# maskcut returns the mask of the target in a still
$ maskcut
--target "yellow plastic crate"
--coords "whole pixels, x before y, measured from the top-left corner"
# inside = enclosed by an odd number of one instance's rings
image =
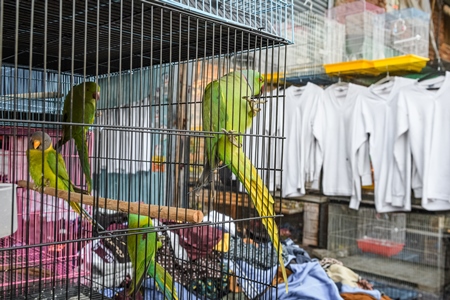
[[[372,75],[377,75],[381,72],[374,68],[373,62],[369,60],[361,59],[363,60],[358,60],[346,62],[337,63],[333,64],[325,64],[324,66],[326,74],[333,75],[359,74]]]
[[[396,72],[400,71],[402,72],[406,71],[411,72],[419,72],[425,67],[427,62],[430,59],[412,54],[407,55],[399,56],[384,59],[374,60],[372,61],[374,66],[378,71],[383,72]]]

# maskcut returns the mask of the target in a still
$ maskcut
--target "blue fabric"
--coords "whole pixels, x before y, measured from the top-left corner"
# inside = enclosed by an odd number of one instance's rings
[[[262,299],[293,300],[300,300],[298,299],[307,300],[342,300],[342,297],[340,297],[339,292],[335,284],[328,276],[318,262],[307,262],[302,264],[290,264],[289,267],[293,272],[288,278],[288,284],[289,292],[286,294],[284,283],[278,285],[276,289],[269,289],[262,297]]]
[[[290,238],[289,238],[282,242],[283,244],[283,251],[284,257],[287,252],[288,255],[292,255],[295,256],[296,262],[299,264],[312,261],[312,260],[307,252],[294,243]]]
[[[164,295],[160,291],[156,289],[155,283],[153,278],[147,278],[143,283],[145,289],[144,296],[143,294],[145,300],[165,300]],[[200,300],[204,298],[197,298],[193,293],[189,291],[180,284],[176,282],[174,284],[177,291],[178,298],[181,300]],[[118,292],[122,291],[124,288],[119,288],[115,289],[107,289],[103,290],[102,294],[110,298],[114,299],[114,295]]]
[[[352,287],[348,285],[342,283],[340,291],[342,293],[364,293],[369,295],[373,297],[378,300],[382,299],[381,298],[381,292],[377,290],[367,290],[356,287]]]
[[[147,300],[165,300],[165,298],[163,294],[158,290],[156,288],[154,280],[151,278],[147,278],[144,283],[145,290],[144,299]],[[174,284],[177,291],[178,299],[183,300],[199,300],[202,298],[197,298],[193,293],[189,291],[181,285],[176,282]]]

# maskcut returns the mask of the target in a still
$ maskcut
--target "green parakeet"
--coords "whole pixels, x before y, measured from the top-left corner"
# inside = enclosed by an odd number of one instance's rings
[[[29,173],[37,188],[48,186],[60,190],[69,191],[88,194],[87,192],[74,186],[70,179],[62,156],[53,148],[51,139],[49,135],[41,131],[36,131],[30,138],[27,152],[27,156],[29,164]],[[74,211],[83,216],[89,219],[92,224],[102,229],[100,225],[95,222],[92,218],[82,207],[79,203],[73,202],[68,202]]]
[[[132,281],[129,293],[131,296],[135,290],[139,290],[147,274],[155,280],[156,284],[167,300],[179,300],[173,284],[173,280],[170,274],[166,272],[164,268],[155,261],[156,253],[157,249],[162,246],[161,242],[158,240],[156,231],[152,231],[153,227],[151,219],[146,216],[139,216],[134,214],[130,214],[128,220],[128,228],[131,229],[146,228],[146,230],[129,230],[131,235],[127,236],[127,246],[134,273],[132,277],[133,283]]]
[[[250,160],[246,156],[242,149],[243,136],[235,135],[244,133],[252,124],[253,119],[260,110],[255,106],[266,101],[253,100],[251,97],[259,95],[263,87],[264,79],[258,72],[250,70],[243,70],[230,73],[208,84],[205,89],[202,108],[203,131],[215,132],[212,138],[206,138],[205,143],[207,158],[207,163],[202,174],[201,183],[204,184],[207,177],[218,165],[221,160],[235,174],[250,196],[259,215],[263,217],[275,215],[274,208],[274,200]],[[261,221],[267,230],[274,246],[279,246],[279,234],[277,226],[273,218],[263,218]],[[278,253],[280,265],[287,290],[287,277],[282,255],[281,244]]]
[[[76,123],[93,124],[96,113],[96,103],[100,98],[100,87],[94,82],[83,82],[73,87],[65,97],[63,111],[63,122],[68,123]],[[92,184],[91,173],[88,152],[88,148],[86,136],[89,126],[74,126],[66,124],[63,124],[63,129],[62,137],[57,143],[56,148],[60,152],[62,145],[63,145],[72,138],[74,139],[80,160],[81,165],[86,179],[88,192],[91,193]]]

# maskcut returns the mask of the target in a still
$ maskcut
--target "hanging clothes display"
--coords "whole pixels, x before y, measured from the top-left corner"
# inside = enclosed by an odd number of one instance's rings
[[[343,196],[351,196],[353,191],[352,181],[353,182],[352,168],[350,160],[351,117],[357,96],[367,92],[367,88],[362,86],[349,83],[338,83],[330,86],[324,91],[324,96],[319,102],[316,115],[314,120],[313,133],[317,141],[315,154],[316,164],[314,168],[314,181],[312,187],[317,189],[321,170],[323,167],[322,184],[324,194],[330,196],[336,195]]]
[[[405,179],[407,185],[412,187],[415,197],[420,198],[425,209],[434,211],[450,209],[450,187],[448,183],[450,179],[450,158],[448,154],[450,149],[450,137],[448,133],[450,126],[450,72],[446,72],[441,85],[438,89],[430,87],[437,79],[420,82],[401,90],[399,94],[397,137],[394,150],[398,167],[401,171],[408,175]],[[412,159],[400,159],[405,151],[412,154]],[[405,148],[402,141],[405,137],[408,141]]]
[[[369,149],[370,157],[374,171],[375,188],[374,193],[374,200],[377,212],[407,211],[411,209],[410,193],[408,188],[398,180],[393,178],[405,178],[406,172],[398,174],[399,170],[394,168],[394,144],[396,139],[395,132],[397,120],[398,93],[401,88],[413,85],[417,81],[410,79],[398,77],[393,77],[386,83],[379,85],[374,84],[368,88],[366,93],[358,95],[352,117],[351,150],[351,161],[353,168],[353,180],[355,189],[351,198],[350,207],[358,210],[361,199],[361,185],[370,185],[372,180],[370,165],[366,164],[369,159],[366,149]]]
[[[282,197],[292,197],[305,195],[305,182],[312,181],[314,170],[314,154],[315,142],[313,134],[313,122],[316,112],[318,103],[323,96],[323,89],[312,83],[308,83],[306,86],[301,88],[293,86],[289,87],[285,93],[285,112],[284,125],[286,138],[283,149],[283,168],[284,172],[282,180]]]

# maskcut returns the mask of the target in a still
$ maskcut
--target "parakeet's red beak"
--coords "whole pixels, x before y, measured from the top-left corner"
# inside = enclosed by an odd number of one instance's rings
[[[92,97],[96,100],[98,101],[100,98],[100,92],[97,92],[93,94]]]
[[[264,88],[265,88],[263,84],[261,87],[260,94],[263,94],[264,92]]]
[[[35,140],[33,143],[34,150],[35,149],[37,149],[41,144],[42,143],[38,140]]]

